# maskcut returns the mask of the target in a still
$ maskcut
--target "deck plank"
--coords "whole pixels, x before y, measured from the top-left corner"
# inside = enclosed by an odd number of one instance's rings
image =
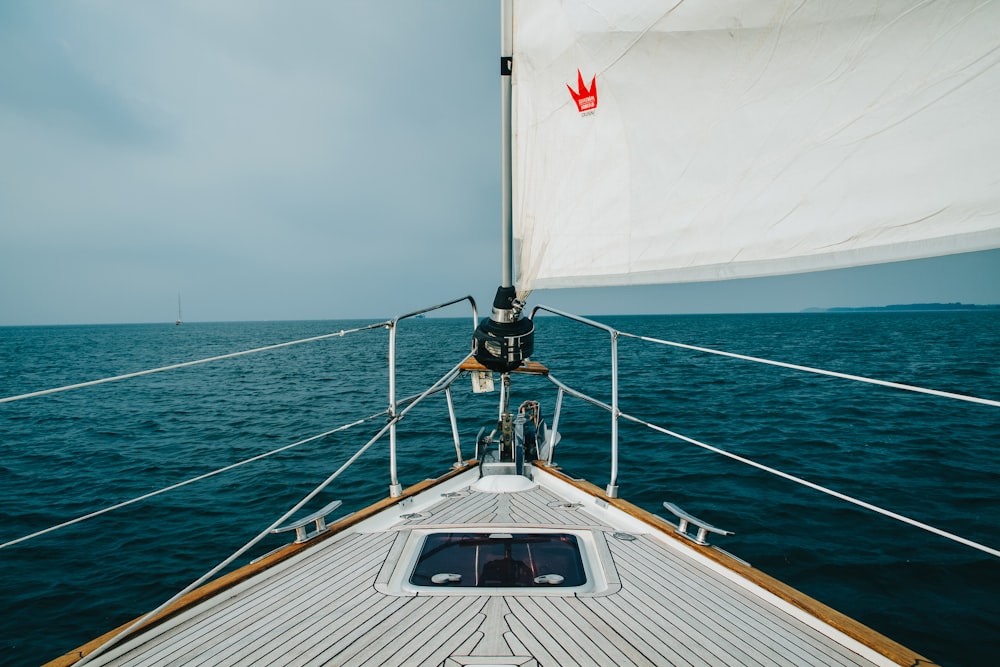
[[[382,549],[370,553],[361,567],[330,571],[323,569],[320,580],[311,579],[298,590],[299,599],[294,605],[287,603],[288,611],[280,616],[272,631],[273,637],[267,641],[255,640],[252,651],[238,654],[236,664],[255,659],[261,664],[275,664],[272,656],[279,656],[293,646],[305,648],[304,655],[317,652],[327,645],[358,629],[364,619],[379,616],[386,608],[386,602],[370,594],[370,583],[377,573],[388,546],[386,540],[380,539],[376,542]],[[260,616],[259,621],[262,625],[266,619]],[[309,622],[303,623],[303,617]]]
[[[350,651],[344,651],[336,656],[336,662],[346,665],[380,664],[392,664],[394,657],[408,645],[418,641],[436,643],[442,643],[442,638],[449,639],[454,638],[454,628],[448,628],[452,623],[461,621],[460,617],[478,598],[464,597],[454,601],[445,597],[429,598],[409,598],[408,603],[387,619],[392,627],[392,633],[368,634],[366,643],[358,642],[350,647]]]
[[[592,624],[574,608],[579,599],[574,598],[560,599],[558,606],[549,598],[514,598],[514,605],[522,610],[525,619],[530,618],[540,630],[537,635],[542,639],[549,638],[559,641],[562,646],[572,643],[571,654],[587,656],[587,661],[578,660],[578,664],[611,665],[633,665],[637,664],[627,653],[619,650],[612,636],[617,634],[604,622]]]
[[[426,664],[442,664],[449,658],[456,655],[460,656],[471,655],[481,643],[484,638],[484,634],[480,629],[485,616],[478,614],[474,617],[469,619],[466,624],[457,630],[456,636],[465,636],[464,640],[452,651],[446,652],[444,647],[432,653],[426,660]]]
[[[526,616],[521,616],[515,613],[508,620],[508,626],[518,639],[529,651],[541,665],[556,665],[562,667],[568,667],[579,664],[570,653],[566,651],[564,647],[557,642],[545,641],[537,635],[533,629],[534,621]],[[529,625],[525,625],[526,619]]]
[[[696,641],[686,633],[683,626],[676,623],[670,617],[658,617],[638,596],[630,595],[628,589],[624,588],[618,595],[593,599],[587,602],[606,617],[615,618],[627,618],[630,627],[636,630],[641,641],[644,652],[653,650],[666,656],[673,664],[690,665],[705,665],[726,664],[723,657],[702,642]]]
[[[753,645],[759,642],[773,642],[772,634],[768,632],[751,639],[748,645],[727,641],[733,636],[729,628],[713,619],[705,619],[697,614],[689,599],[676,591],[666,590],[658,586],[640,587],[629,584],[623,586],[621,601],[625,606],[623,612],[630,608],[641,609],[644,617],[664,632],[676,638],[683,644],[698,646],[700,658],[721,664],[757,665],[762,663],[753,657]],[[618,561],[623,579],[645,578],[642,571],[635,571]]]
[[[658,562],[669,568],[671,575],[669,582],[650,579],[649,592],[653,600],[682,600],[686,616],[704,628],[715,628],[719,636],[733,636],[735,650],[748,652],[748,658],[759,664],[799,664],[803,661],[845,666],[858,664],[856,654],[841,651],[831,640],[788,615],[778,616],[774,608],[766,606],[754,595],[724,579],[711,570],[682,559],[648,539],[644,538],[630,543],[619,543],[622,568],[630,568],[635,577],[640,577],[649,562]],[[766,653],[760,646],[760,637],[769,637]],[[826,649],[820,654],[814,648],[818,642]],[[782,649],[783,654],[775,655],[774,648]],[[809,642],[799,638],[808,635]]]
[[[145,667],[171,662],[198,667],[227,664],[264,665],[461,664],[465,657],[532,656],[539,665],[775,665],[826,664],[844,667],[871,663],[686,553],[641,533],[635,541],[606,540],[623,585],[617,592],[591,597],[549,597],[525,595],[399,596],[379,592],[372,586],[397,535],[393,530],[365,532],[363,523],[357,529],[329,539],[274,566],[265,578],[249,579],[100,658],[93,663]],[[401,528],[468,523],[600,527],[599,540],[614,530],[586,508],[549,506],[563,500],[552,490],[539,488],[515,493],[495,494],[466,490],[457,496],[439,495],[417,518],[398,521]]]
[[[458,498],[448,498],[433,510],[433,523],[488,523],[496,513],[497,502],[496,497],[489,494],[472,493]]]
[[[454,635],[446,642],[430,651],[431,645],[423,645],[418,652],[412,655],[407,662],[414,665],[438,665],[445,664],[453,656],[469,655],[483,639],[485,635],[478,629],[481,627],[482,617],[478,615],[476,617],[468,619],[461,626],[456,626]]]
[[[326,563],[319,552],[307,559],[288,576],[240,591],[221,612],[205,613],[205,620],[188,633],[186,647],[178,652],[176,645],[169,648],[169,655],[190,665],[212,665],[230,661],[238,663],[281,650],[283,646],[296,641],[296,628],[299,635],[307,635],[330,611],[324,609],[324,600],[335,590],[339,598],[350,599],[365,590],[369,570],[380,565],[386,536],[377,535],[361,536],[353,535],[343,542],[344,558]],[[244,631],[251,627],[258,629],[252,635]],[[150,665],[159,661],[152,655]]]
[[[627,637],[627,625],[619,623],[613,624],[609,623],[607,617],[601,615],[591,603],[591,599],[574,599],[570,605],[573,611],[579,619],[578,623],[582,631],[586,631],[587,626],[591,627],[600,632],[604,640],[610,645],[622,656],[622,660],[616,659],[616,664],[624,664],[625,657],[631,664],[652,666],[663,664],[663,655],[658,652],[646,641],[638,637]]]
[[[340,600],[365,599],[357,597],[365,591],[372,569],[378,567],[385,549],[385,538],[374,535],[346,542],[340,548],[345,550],[345,558],[326,564],[320,559],[307,563],[281,585],[262,587],[247,595],[246,602],[241,606],[244,616],[239,628],[245,623],[268,628],[268,632],[255,637],[238,647],[226,640],[233,650],[225,656],[237,663],[283,651],[290,645],[298,643],[315,630],[315,626],[336,611],[336,605]],[[237,630],[237,626],[218,627],[219,634],[224,637]]]

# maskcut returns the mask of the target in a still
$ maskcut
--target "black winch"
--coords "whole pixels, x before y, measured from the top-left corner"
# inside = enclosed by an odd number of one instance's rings
[[[518,368],[533,352],[533,340],[534,328],[532,320],[526,317],[522,318],[521,313],[524,304],[517,300],[515,288],[500,286],[496,293],[491,316],[482,320],[474,334],[474,355],[477,361],[490,370],[505,373]]]

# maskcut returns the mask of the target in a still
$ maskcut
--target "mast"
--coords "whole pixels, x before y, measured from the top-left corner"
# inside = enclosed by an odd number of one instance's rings
[[[501,0],[501,55],[500,59],[501,89],[501,167],[502,189],[501,214],[502,234],[502,274],[501,287],[513,287],[513,277],[512,162],[512,83],[513,40],[512,35],[513,28],[512,0]]]
[[[501,160],[502,166],[501,239],[501,284],[496,293],[490,318],[482,320],[474,334],[473,346],[475,358],[486,367],[506,374],[520,366],[533,352],[533,324],[530,319],[519,317],[524,304],[517,300],[513,281],[512,148],[512,92],[513,56],[513,0],[501,0],[501,46],[500,63],[501,85]]]

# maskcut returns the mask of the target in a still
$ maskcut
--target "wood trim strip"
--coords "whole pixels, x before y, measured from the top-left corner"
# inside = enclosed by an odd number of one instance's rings
[[[896,642],[867,626],[755,568],[746,564],[723,552],[708,546],[702,546],[676,535],[674,526],[663,519],[625,500],[608,497],[603,489],[585,480],[572,478],[555,467],[551,467],[537,460],[534,465],[564,482],[586,493],[602,500],[687,546],[754,583],[787,602],[826,623],[900,665],[910,667],[916,665],[937,665],[933,661]]]

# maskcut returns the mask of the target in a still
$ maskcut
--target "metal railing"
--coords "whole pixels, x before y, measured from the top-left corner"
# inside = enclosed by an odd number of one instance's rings
[[[607,332],[611,341],[611,385],[612,399],[610,405],[565,385],[550,373],[547,378],[558,390],[552,428],[553,435],[558,433],[563,397],[567,394],[607,411],[611,416],[611,475],[607,489],[607,497],[618,498],[618,469],[619,465],[618,428],[620,419],[644,426],[651,430],[712,452],[856,506],[1000,558],[1000,550],[971,540],[788,473],[654,424],[619,410],[618,387],[619,380],[617,342],[620,335],[649,343],[671,346],[758,363],[784,367],[792,370],[834,377],[978,404],[1000,407],[1000,401],[946,392],[852,375],[694,346],[621,332],[607,325],[539,304],[532,311],[532,319],[541,310]],[[550,445],[546,460],[551,466],[554,448]]]
[[[388,408],[390,423],[389,433],[390,441],[390,480],[389,493],[391,497],[399,497],[402,493],[402,487],[397,476],[397,440],[396,425],[401,415],[398,412],[399,404],[396,399],[396,344],[397,328],[400,321],[416,317],[466,301],[470,303],[472,310],[472,329],[474,333],[478,323],[477,304],[471,295],[460,298],[399,316],[388,322],[389,338],[388,362],[389,368],[389,404]],[[450,388],[454,378],[438,386],[431,394],[445,390],[458,464],[462,462],[461,448],[457,423]],[[424,393],[421,398],[430,394]]]
[[[606,332],[610,335],[611,353],[611,405],[609,406],[586,395],[575,391],[550,376],[550,380],[559,388],[556,406],[556,412],[553,419],[553,433],[558,432],[558,421],[564,393],[568,393],[609,411],[611,415],[611,469],[609,482],[606,488],[606,494],[612,498],[618,498],[618,469],[619,465],[618,450],[618,425],[620,414],[618,406],[618,363],[617,344],[619,333],[616,329],[587,318],[567,313],[539,304],[531,312],[532,321],[539,311],[545,311],[586,325]],[[549,463],[551,463],[552,448],[550,446]]]

